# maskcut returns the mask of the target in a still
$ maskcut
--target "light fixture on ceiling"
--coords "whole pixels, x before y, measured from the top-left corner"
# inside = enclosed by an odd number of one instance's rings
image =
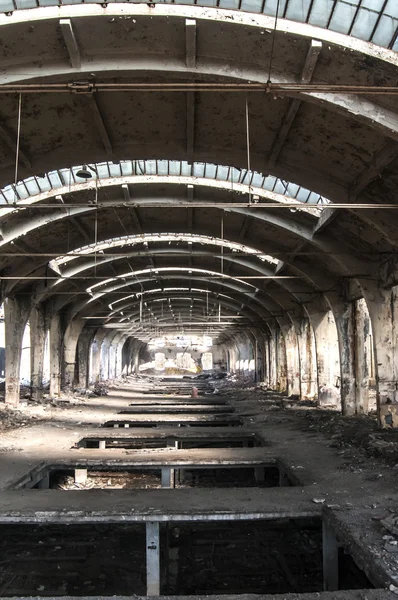
[[[80,169],[76,172],[76,176],[83,179],[88,179],[92,178],[92,174],[88,168],[87,165],[83,165],[81,169]]]

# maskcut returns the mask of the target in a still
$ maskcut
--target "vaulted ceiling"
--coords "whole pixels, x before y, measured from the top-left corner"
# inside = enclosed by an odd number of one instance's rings
[[[111,3],[36,7],[0,0],[0,50],[0,264],[3,296],[22,292],[99,325],[110,324],[143,339],[166,326],[192,323],[191,331],[229,332],[243,326],[266,328],[275,318],[281,325],[313,303],[332,303],[360,295],[363,281],[379,281],[389,261],[388,283],[394,283],[398,232],[397,211],[385,205],[397,204],[398,55],[395,50],[398,7],[369,1],[367,9],[354,1],[350,31],[336,32],[335,11],[346,10],[336,1],[327,23],[314,23],[315,15],[300,19],[293,0],[283,2],[276,20],[267,1],[261,14],[228,4],[215,8],[196,5]]]

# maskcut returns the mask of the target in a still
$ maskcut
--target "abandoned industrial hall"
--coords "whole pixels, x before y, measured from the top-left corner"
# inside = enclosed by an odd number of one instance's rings
[[[171,600],[398,600],[398,0],[97,0],[0,0],[0,597],[117,600],[157,597]]]

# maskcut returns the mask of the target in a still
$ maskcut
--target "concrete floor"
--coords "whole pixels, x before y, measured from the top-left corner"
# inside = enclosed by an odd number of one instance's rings
[[[324,516],[333,527],[338,537],[373,583],[381,587],[398,586],[398,555],[386,551],[383,537],[387,532],[379,521],[396,513],[397,499],[397,469],[378,459],[368,459],[358,464],[358,455],[334,447],[330,435],[313,431],[303,431],[303,417],[312,410],[304,406],[289,406],[280,395],[262,391],[226,391],[223,396],[235,410],[235,414],[243,419],[244,428],[231,428],[234,436],[254,433],[264,443],[264,447],[190,450],[163,449],[128,450],[122,449],[88,449],[75,447],[81,438],[100,435],[104,437],[117,436],[169,437],[176,434],[184,437],[217,435],[217,428],[183,429],[174,428],[127,430],[99,429],[100,424],[116,417],[118,411],[125,409],[132,403],[146,404],[146,397],[134,391],[134,385],[125,384],[111,389],[108,396],[54,406],[44,405],[30,405],[19,409],[27,423],[25,427],[3,431],[0,441],[1,462],[0,483],[0,523],[64,523],[139,522],[155,520],[170,521],[217,519],[268,519],[303,516]],[[134,490],[88,492],[48,490],[10,490],[33,469],[51,464],[88,466],[103,463],[115,465],[195,465],[233,464],[240,461],[254,465],[280,460],[301,481],[298,486],[275,488],[218,489]],[[295,595],[283,595],[284,600],[342,599],[380,600],[397,597],[388,591],[347,592]],[[228,434],[228,428],[220,428],[220,438]],[[254,596],[263,599],[282,598],[277,596]]]

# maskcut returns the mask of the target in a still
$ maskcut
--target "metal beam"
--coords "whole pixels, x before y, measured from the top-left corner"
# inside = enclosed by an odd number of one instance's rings
[[[108,155],[112,156],[113,152],[112,144],[104,120],[102,113],[100,109],[97,101],[94,95],[90,95],[89,98],[89,106],[92,113],[95,124],[101,139],[103,145]]]
[[[282,119],[282,123],[273,144],[268,163],[270,167],[274,167],[281,150],[288,135],[293,122],[301,104],[300,99],[293,99],[290,102],[286,112]],[[322,42],[315,40],[311,40],[311,43],[307,53],[306,59],[301,73],[300,82],[307,85],[311,80],[320,53],[322,48]]]
[[[382,172],[392,161],[398,157],[398,145],[396,142],[390,141],[375,155],[373,159],[359,175],[354,182],[349,191],[349,199],[354,202],[357,197],[369,184],[380,176]]]
[[[70,62],[73,69],[81,69],[81,55],[80,50],[71,21],[70,19],[61,19],[59,22],[61,30],[69,56]]]

